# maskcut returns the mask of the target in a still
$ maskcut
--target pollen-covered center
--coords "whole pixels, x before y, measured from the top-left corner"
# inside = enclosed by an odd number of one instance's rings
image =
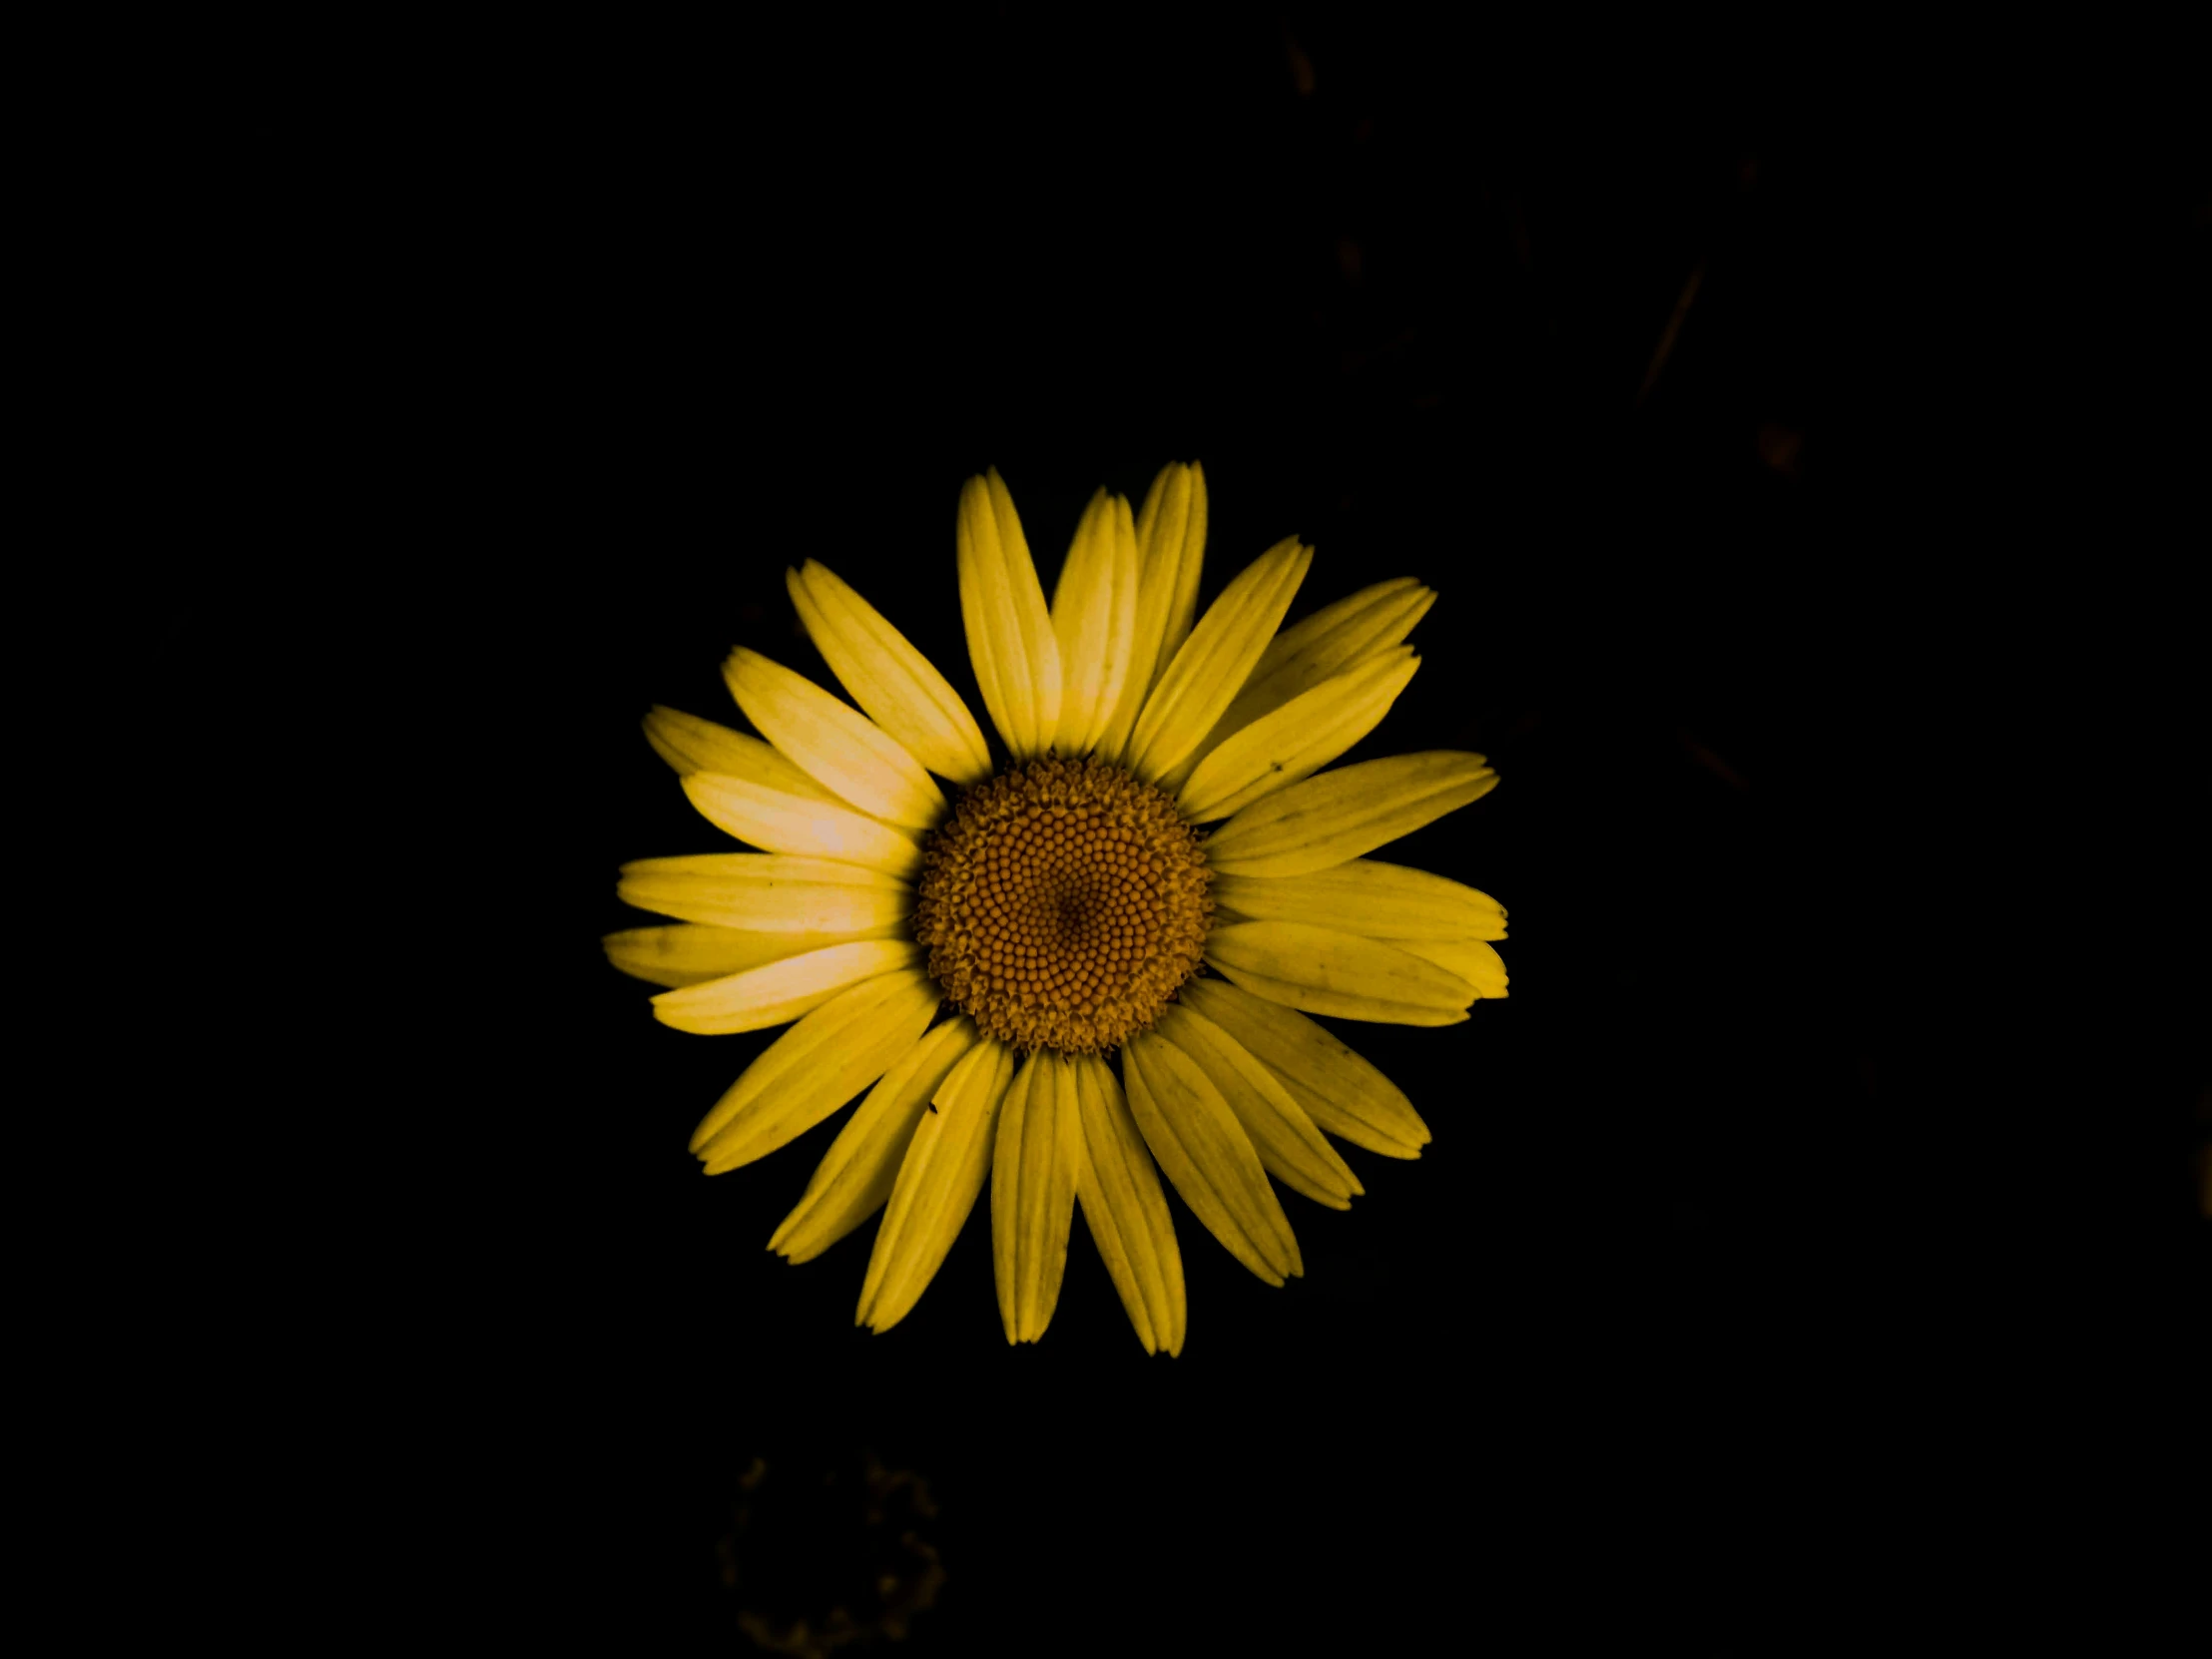
[[[1109,763],[1047,759],[1008,771],[968,791],[927,843],[913,922],[915,938],[929,950],[929,968],[948,1000],[986,1032],[1021,1047],[1096,1052],[1148,1027],[1201,962],[1213,904],[1200,836],[1163,793]]]

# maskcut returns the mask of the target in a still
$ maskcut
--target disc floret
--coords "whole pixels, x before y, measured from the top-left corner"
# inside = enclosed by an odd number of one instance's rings
[[[929,950],[929,970],[950,1003],[987,1033],[1022,1048],[1098,1053],[1151,1026],[1177,990],[1200,966],[1213,909],[1202,837],[1164,793],[1111,763],[1048,757],[1006,771],[966,792],[927,843],[913,921],[914,937]]]

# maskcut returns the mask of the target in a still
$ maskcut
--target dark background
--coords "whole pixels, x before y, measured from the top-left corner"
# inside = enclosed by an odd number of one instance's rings
[[[436,1007],[349,1049],[408,1074],[372,1122],[406,1196],[375,1200],[384,1396],[420,1455],[412,1516],[378,1572],[464,1590],[489,1642],[527,1629],[623,1652],[743,1651],[736,1613],[864,1603],[869,1542],[838,1502],[864,1452],[927,1480],[947,1581],[905,1651],[977,1655],[1210,1645],[1419,1652],[1527,1633],[1767,1646],[1948,1589],[1970,1599],[2080,1522],[2052,1493],[2100,1471],[2178,1478],[2139,1408],[2174,1382],[2204,1231],[2201,897],[2186,804],[2200,760],[2176,567],[2203,547],[2156,503],[2196,475],[2207,209],[2200,154],[2156,123],[2124,142],[2061,113],[1979,121],[1900,93],[1811,110],[1777,67],[1761,115],[1665,81],[1624,98],[1483,27],[1413,30],[1332,8],[1212,15],[971,9],[703,42],[455,40],[363,93],[278,199],[310,226],[258,280],[313,294],[272,383],[334,382],[340,415],[276,445],[345,529],[299,640],[362,639],[347,665],[402,721],[363,720],[360,808],[427,879],[379,936]],[[1410,691],[1353,758],[1441,746],[1486,752],[1502,787],[1384,854],[1472,882],[1510,907],[1512,995],[1449,1030],[1340,1027],[1414,1099],[1435,1140],[1409,1164],[1345,1150],[1368,1192],[1344,1215],[1289,1197],[1307,1276],[1268,1290],[1172,1201],[1190,1290],[1185,1354],[1146,1361],[1081,1226],[1047,1340],[1009,1351],[996,1321],[983,1205],[914,1314],[880,1338],[851,1327],[873,1224],[801,1270],[764,1249],[839,1122],[712,1183],[684,1150],[691,1127],[773,1034],[706,1040],[668,1031],[599,953],[623,860],[722,847],[637,728],[654,702],[735,722],[717,666],[740,643],[828,681],[784,594],[784,567],[817,556],[870,597],[981,710],[959,630],[951,529],[960,481],[994,463],[1008,478],[1048,585],[1090,490],[1141,492],[1168,459],[1202,460],[1213,506],[1203,597],[1286,533],[1320,549],[1291,617],[1398,573],[1437,588]],[[757,1456],[745,1585],[724,1588],[716,1554]],[[241,129],[258,156],[288,127]]]

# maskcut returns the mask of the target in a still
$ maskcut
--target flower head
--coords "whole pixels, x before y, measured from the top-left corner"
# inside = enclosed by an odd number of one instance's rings
[[[1419,666],[1405,638],[1435,596],[1410,578],[1377,583],[1278,633],[1314,553],[1288,538],[1241,572],[1201,617],[1196,602],[1206,531],[1206,483],[1197,465],[1164,468],[1139,512],[1102,489],[1088,504],[1048,605],[1009,492],[994,470],[963,487],[956,531],[959,598],[976,681],[1007,758],[998,765],[965,703],[934,667],[855,591],[815,560],[787,575],[797,611],[852,705],[751,650],[733,652],[724,676],[757,737],[663,708],[645,726],[702,816],[757,851],[640,860],[623,868],[620,896],[677,922],[608,936],[615,965],[662,986],[655,1014],[680,1030],[717,1034],[790,1024],[701,1121],[691,1144],[710,1174],[739,1168],[785,1145],[865,1092],[770,1247],[806,1262],[882,1209],[857,1318],[882,1332],[913,1309],[989,1180],[994,1271],[1008,1341],[1041,1338],[1054,1310],[1078,1206],[1146,1351],[1180,1352],[1186,1325],[1181,1259],[1159,1172],[1226,1249],[1271,1285],[1303,1271],[1297,1240],[1271,1181],[1339,1210],[1363,1189],[1329,1137],[1389,1157],[1414,1158],[1430,1136],[1404,1093],[1307,1014],[1423,1025],[1457,1023],[1475,999],[1505,995],[1503,907],[1459,882],[1365,855],[1495,787],[1483,756],[1442,750],[1323,770],[1378,725]]]

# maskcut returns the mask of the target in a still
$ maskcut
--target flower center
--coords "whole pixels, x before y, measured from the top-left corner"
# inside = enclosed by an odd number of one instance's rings
[[[914,935],[929,951],[929,970],[952,1004],[987,1033],[1022,1047],[1097,1053],[1148,1027],[1201,962],[1213,906],[1200,836],[1164,793],[1106,762],[1045,759],[1009,770],[963,793],[952,815],[927,840],[913,923]]]

